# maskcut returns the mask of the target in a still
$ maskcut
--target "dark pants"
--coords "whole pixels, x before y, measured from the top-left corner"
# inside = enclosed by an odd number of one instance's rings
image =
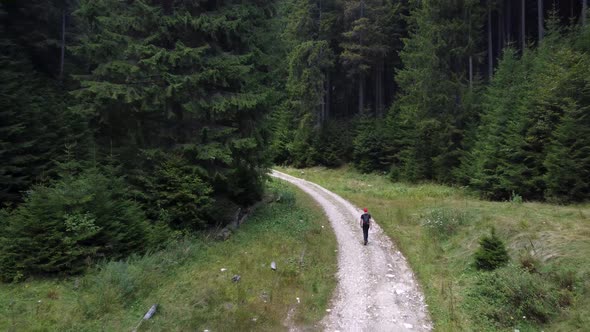
[[[368,233],[370,226],[371,225],[363,225],[363,232],[365,245],[367,243],[368,239]]]

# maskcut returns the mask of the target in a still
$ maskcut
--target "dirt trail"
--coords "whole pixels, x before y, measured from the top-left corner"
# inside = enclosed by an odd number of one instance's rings
[[[359,225],[361,210],[339,196],[313,183],[274,170],[271,175],[294,184],[314,198],[324,209],[334,230],[338,243],[338,285],[326,316],[321,323],[325,331],[431,331],[432,326],[422,293],[405,259],[377,224],[373,222],[369,235],[369,244],[365,247],[362,242],[362,231]]]

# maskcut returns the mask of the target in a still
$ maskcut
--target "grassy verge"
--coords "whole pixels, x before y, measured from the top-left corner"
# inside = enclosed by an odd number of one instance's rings
[[[543,329],[549,331],[582,331],[590,325],[590,254],[590,205],[562,206],[538,203],[506,202],[490,202],[480,200],[463,189],[431,184],[412,185],[400,183],[392,183],[384,176],[373,174],[360,174],[348,168],[333,170],[318,168],[300,170],[285,168],[285,172],[317,183],[337,193],[362,207],[366,206],[408,259],[424,290],[437,331],[505,330],[536,331]],[[473,266],[473,254],[479,245],[479,239],[490,232],[492,226],[507,246],[511,259],[511,264],[494,272],[479,272]]]
[[[141,325],[139,331],[216,331],[281,330],[290,309],[293,325],[312,326],[322,317],[335,284],[336,260],[334,253],[336,242],[332,232],[326,219],[322,212],[308,196],[285,184],[276,181],[269,184],[269,191],[282,198],[258,209],[227,242],[216,242],[205,237],[187,239],[173,243],[165,250],[142,257],[133,257],[123,262],[109,262],[91,270],[83,276],[54,280],[30,280],[17,284],[0,284],[0,331],[55,331],[131,331],[152,304],[159,303],[159,310],[155,316]],[[270,262],[276,261],[278,271],[271,271]],[[240,282],[231,282],[234,275],[241,275]]]

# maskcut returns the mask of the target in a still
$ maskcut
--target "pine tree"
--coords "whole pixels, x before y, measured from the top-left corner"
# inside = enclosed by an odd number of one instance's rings
[[[398,73],[396,80],[402,92],[394,108],[394,119],[390,121],[395,127],[392,131],[405,128],[404,132],[395,135],[402,136],[406,143],[392,143],[402,148],[392,158],[399,161],[394,172],[407,180],[435,179],[442,181],[452,181],[452,172],[458,167],[463,148],[463,140],[465,133],[465,124],[470,122],[463,100],[468,93],[468,59],[472,53],[473,43],[469,30],[477,27],[481,19],[481,14],[478,10],[478,3],[473,1],[447,2],[422,1],[415,4],[410,16],[411,37],[404,40],[404,48],[400,55],[404,66]],[[474,17],[469,20],[463,19],[467,12]]]
[[[503,242],[497,236],[493,227],[490,236],[485,236],[480,239],[480,246],[475,254],[475,264],[478,269],[483,270],[493,270],[507,264],[510,258]]]
[[[210,185],[204,181],[187,160],[181,154],[167,154],[158,149],[151,149],[142,151],[143,164],[129,176],[134,185],[133,198],[142,204],[147,215],[151,220],[158,221],[168,225],[174,229],[199,230],[217,222],[212,211],[213,200],[212,195],[213,191]]]
[[[587,71],[582,63],[583,57],[569,46],[568,37],[560,28],[554,12],[548,26],[543,42],[535,52],[529,79],[532,83],[530,94],[524,97],[524,111],[519,122],[518,135],[507,144],[506,149],[511,152],[504,168],[507,182],[512,184],[516,192],[526,198],[539,200],[543,199],[546,188],[545,177],[547,170],[544,164],[553,134],[571,101],[578,101],[580,105],[584,105],[585,93],[579,94],[580,89],[585,83],[584,75]]]
[[[565,202],[578,202],[590,199],[590,119],[588,106],[580,106],[576,102],[564,107],[565,113],[559,125],[553,135],[553,139],[548,151],[544,164],[547,169],[545,176],[545,181],[547,185],[546,197],[554,201]],[[586,86],[585,91],[589,91],[590,86]]]
[[[68,109],[65,92],[59,87],[57,83],[36,67],[35,57],[27,47],[21,45],[25,36],[15,36],[13,30],[19,30],[20,26],[13,26],[11,20],[3,20],[8,13],[0,9],[0,19],[5,24],[0,24],[0,96],[0,157],[2,161],[0,168],[0,202],[7,203],[19,201],[22,193],[31,185],[54,175],[55,166],[54,162],[59,159],[66,144],[83,143],[86,128],[83,115],[75,114]],[[28,26],[27,22],[20,22],[23,26]]]
[[[508,199],[514,192],[528,199],[542,200],[547,192],[554,200],[560,195],[556,186],[561,181],[569,182],[553,172],[558,169],[556,155],[564,156],[563,150],[566,139],[560,126],[566,125],[581,106],[587,103],[587,94],[583,92],[587,73],[585,55],[571,47],[571,37],[560,29],[556,14],[552,13],[551,18],[548,22],[547,34],[542,43],[536,50],[525,50],[524,55],[518,60],[515,50],[506,50],[495,77],[485,94],[484,113],[476,144],[464,162],[463,168],[465,177],[470,178],[469,183],[481,192],[484,197],[495,199]],[[576,170],[565,160],[561,163],[576,174],[582,173],[584,153],[578,154],[580,163]],[[547,165],[552,165],[552,176],[548,175]],[[548,182],[552,182],[552,189],[548,190]]]
[[[484,112],[473,148],[462,160],[462,178],[466,179],[466,183],[474,187],[485,197],[495,199],[507,199],[512,192],[521,193],[518,183],[508,182],[512,180],[506,175],[506,170],[510,163],[516,163],[520,165],[519,159],[506,147],[512,144],[517,144],[522,141],[519,132],[519,125],[522,120],[525,109],[525,98],[532,90],[532,84],[528,76],[531,69],[532,55],[528,52],[519,60],[515,49],[507,48],[504,53],[492,82],[485,92],[483,106]]]
[[[140,149],[157,148],[182,154],[197,172],[213,189],[216,195],[228,196],[243,204],[259,198],[261,191],[261,175],[266,164],[266,153],[263,145],[265,125],[261,125],[272,91],[263,85],[269,78],[268,61],[261,40],[267,18],[270,2],[246,2],[215,5],[185,2],[155,1],[122,2],[114,0],[81,1],[77,15],[88,32],[74,49],[77,55],[84,58],[92,69],[89,75],[78,76],[82,87],[75,93],[80,103],[79,110],[88,109],[92,111],[98,125],[96,136],[100,145],[115,152],[132,168],[138,159]]]
[[[556,46],[555,52],[567,61],[568,65],[560,71],[554,70],[559,76],[552,79],[560,82],[559,89],[555,89],[555,93],[559,99],[550,107],[560,109],[562,114],[551,136],[551,141],[547,149],[543,164],[546,170],[543,181],[546,185],[545,197],[555,201],[569,202],[587,200],[590,196],[590,184],[588,174],[590,170],[590,148],[589,139],[590,121],[588,105],[590,105],[590,86],[588,80],[590,73],[590,68],[586,65],[590,60],[583,47],[579,49],[572,49]],[[575,44],[567,39],[572,38],[578,39],[577,33],[574,29],[573,35],[566,39],[567,44]]]
[[[391,163],[389,159],[391,154],[388,148],[388,136],[384,135],[385,127],[382,120],[377,120],[364,116],[359,121],[359,123],[356,127],[357,132],[353,142],[353,161],[356,168],[360,171],[366,173],[377,171],[382,171],[387,170]]]
[[[282,119],[290,119],[289,129],[280,130],[282,137],[275,136],[275,140],[288,138],[292,141],[282,143],[287,149],[289,156],[283,158],[290,160],[298,167],[313,165],[318,161],[317,152],[314,147],[313,140],[318,135],[329,116],[329,98],[328,76],[334,65],[334,54],[329,38],[334,25],[334,12],[336,5],[334,1],[317,0],[319,1],[297,0],[290,3],[292,12],[288,18],[288,24],[285,30],[285,37],[290,48],[288,56],[288,76],[286,86],[287,94],[286,99],[281,107]]]
[[[395,16],[396,7],[391,6],[389,2],[385,2],[378,0],[363,0],[359,1],[348,1],[345,5],[345,17],[350,23],[350,29],[343,33],[344,41],[341,45],[342,51],[340,58],[348,73],[348,77],[355,80],[358,85],[358,114],[364,113],[365,103],[365,91],[366,79],[369,74],[382,75],[382,65],[388,51],[388,47],[386,43],[389,36],[386,35],[386,23],[390,23],[391,17]],[[375,87],[379,94],[382,87]],[[375,105],[375,107],[381,107],[381,105]]]
[[[90,262],[105,258],[119,258],[148,249],[149,228],[138,204],[126,198],[127,187],[122,178],[116,177],[108,168],[101,170],[96,167],[83,166],[72,160],[62,165],[62,179],[50,185],[33,187],[28,193],[23,204],[9,214],[3,214],[7,219],[3,233],[0,237],[0,278],[10,281],[21,276],[58,274],[59,273],[80,273]]]

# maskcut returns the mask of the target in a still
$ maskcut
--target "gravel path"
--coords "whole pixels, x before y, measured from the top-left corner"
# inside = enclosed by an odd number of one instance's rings
[[[344,199],[316,184],[274,170],[271,175],[294,184],[314,198],[324,209],[334,230],[338,243],[338,285],[326,316],[321,323],[325,331],[431,331],[432,326],[422,293],[406,260],[374,220],[369,233],[369,242],[367,246],[362,245],[362,231],[359,222],[362,211]]]

